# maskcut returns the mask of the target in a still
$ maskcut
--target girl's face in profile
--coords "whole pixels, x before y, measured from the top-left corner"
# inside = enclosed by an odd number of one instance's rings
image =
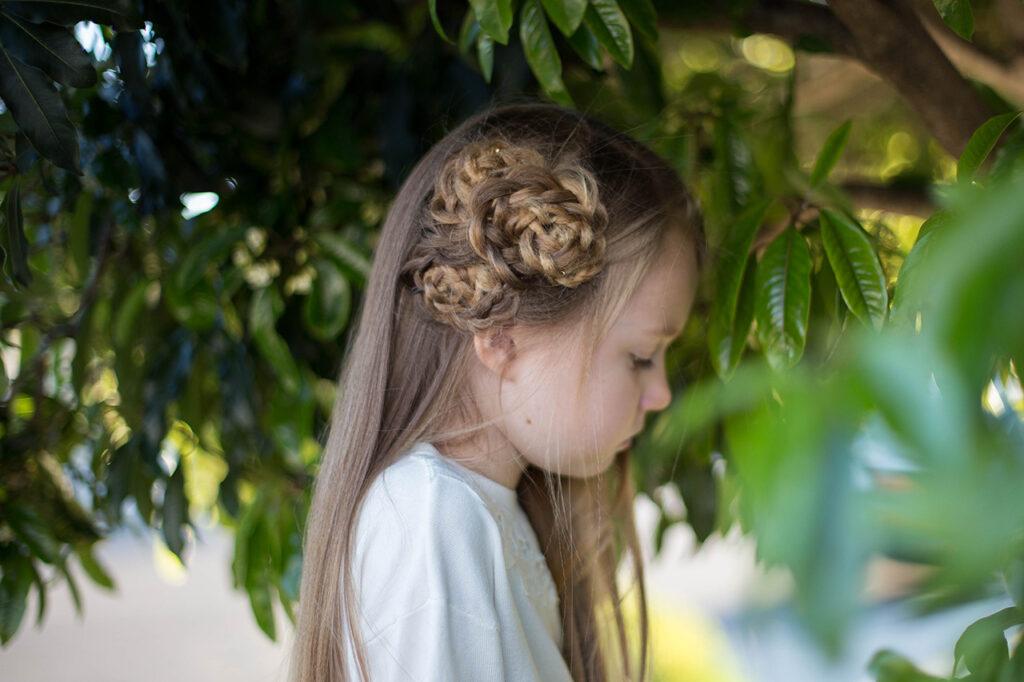
[[[512,360],[500,393],[505,412],[501,427],[504,435],[523,461],[554,473],[580,477],[601,474],[641,429],[647,412],[665,409],[671,398],[665,367],[667,345],[681,333],[692,304],[696,287],[696,259],[693,245],[684,237],[669,233],[654,264],[595,349],[589,365],[584,366],[585,355],[577,342],[563,334],[542,332]]]

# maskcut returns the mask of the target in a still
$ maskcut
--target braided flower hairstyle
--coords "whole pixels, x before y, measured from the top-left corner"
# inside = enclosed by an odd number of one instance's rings
[[[403,272],[423,294],[424,306],[438,320],[471,334],[495,325],[511,325],[519,309],[519,292],[533,287],[556,287],[575,288],[591,280],[604,266],[606,210],[599,200],[597,182],[590,172],[575,164],[552,167],[537,150],[496,139],[472,143],[445,162],[429,205],[430,219]]]
[[[426,154],[401,187],[384,223],[355,333],[348,347],[307,522],[301,595],[291,669],[292,682],[331,682],[366,678],[352,565],[353,541],[360,505],[376,476],[414,443],[427,440],[441,447],[472,435],[483,426],[465,391],[475,333],[516,326],[571,330],[596,344],[648,271],[667,232],[677,232],[692,240],[700,254],[703,242],[695,205],[671,167],[639,142],[577,112],[547,104],[521,104],[492,109],[456,127]],[[558,591],[563,625],[563,655],[576,682],[639,679],[646,664],[646,622],[642,575],[631,510],[632,492],[627,455],[621,453],[612,472],[590,479],[572,479],[527,466],[516,492],[538,536]],[[615,575],[617,538],[629,550],[638,579],[640,647],[629,646]],[[610,636],[600,626],[613,613]],[[639,666],[629,663],[639,650]]]

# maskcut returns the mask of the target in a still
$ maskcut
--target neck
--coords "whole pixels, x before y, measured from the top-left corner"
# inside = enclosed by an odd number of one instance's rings
[[[508,441],[494,425],[490,425],[466,436],[445,441],[437,445],[439,450],[446,456],[475,472],[484,476],[508,488],[515,489],[525,467],[521,458]]]

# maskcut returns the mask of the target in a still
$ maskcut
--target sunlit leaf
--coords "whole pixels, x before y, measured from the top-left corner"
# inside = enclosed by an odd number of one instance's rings
[[[888,298],[885,275],[871,241],[862,228],[839,215],[823,209],[820,222],[822,238],[826,253],[847,306],[859,319],[878,328],[884,323],[888,310]]]
[[[615,0],[590,0],[584,15],[584,22],[588,28],[596,37],[598,41],[608,52],[616,62],[628,69],[633,63],[634,47],[632,35],[627,19]]]
[[[848,120],[831,133],[827,139],[815,162],[809,181],[810,187],[815,187],[825,180],[838,161],[847,143],[851,128],[852,122]]]
[[[557,102],[570,106],[572,102],[561,77],[562,65],[539,0],[527,0],[523,3],[520,19],[520,37],[526,59],[538,81],[549,96]]]
[[[766,357],[774,369],[781,370],[794,365],[801,357],[805,346],[810,306],[810,276],[812,265],[809,249],[802,235],[793,227],[788,227],[766,249],[758,265],[756,281],[757,294],[755,315],[757,326],[757,337]]]
[[[1021,112],[1010,112],[995,116],[984,123],[972,135],[957,164],[957,179],[961,182],[967,182],[973,179],[977,171],[987,158],[1002,134],[1021,114]]]

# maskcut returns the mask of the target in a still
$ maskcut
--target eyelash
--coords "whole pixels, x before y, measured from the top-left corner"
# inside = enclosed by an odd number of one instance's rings
[[[653,358],[645,358],[634,355],[632,355],[632,364],[634,369],[647,369],[653,367],[654,363]]]

